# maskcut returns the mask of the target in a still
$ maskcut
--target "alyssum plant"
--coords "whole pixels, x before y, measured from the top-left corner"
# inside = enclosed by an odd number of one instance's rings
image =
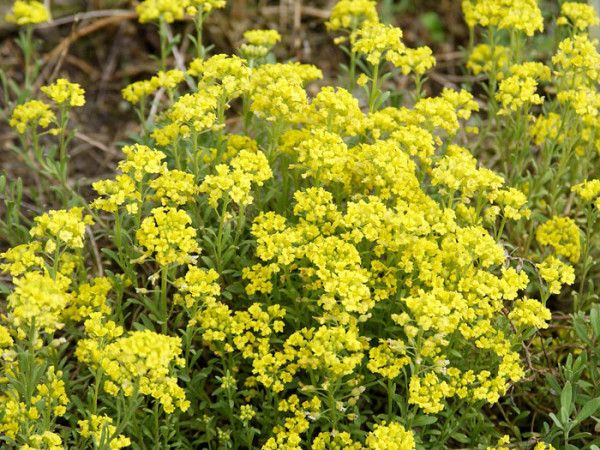
[[[597,165],[596,96],[599,57],[583,30],[594,23],[584,5],[564,2],[559,21],[570,29],[549,66],[526,60],[527,38],[544,27],[536,1],[464,0],[463,9],[474,36],[486,36],[487,43],[472,47],[468,65],[474,73],[486,73],[488,122],[473,127],[478,104],[468,90],[447,90],[428,98],[422,86],[435,60],[429,47],[406,48],[399,28],[380,23],[374,0],[339,0],[326,25],[349,56],[347,88],[323,85],[313,98],[305,86],[323,77],[317,66],[274,62],[271,50],[281,38],[275,30],[248,30],[238,55],[211,54],[202,42],[203,22],[214,8],[226,7],[224,0],[145,0],[137,8],[141,22],[156,23],[161,43],[158,74],[123,88],[123,97],[136,108],[142,133],[126,147],[115,177],[94,183],[95,198],[87,203],[68,182],[69,110],[84,105],[84,90],[63,78],[41,89],[50,101],[25,98],[13,111],[9,122],[19,137],[18,153],[39,177],[39,191],[59,206],[30,220],[20,211],[21,183],[0,178],[0,188],[8,208],[0,229],[13,246],[3,254],[0,268],[12,277],[1,307],[0,437],[7,446],[22,448],[308,448],[401,449],[476,446],[546,448],[594,445],[588,432],[597,408],[597,374],[570,368],[562,388],[560,413],[530,422],[538,428],[527,431],[513,412],[542,387],[537,376],[542,352],[531,347],[552,317],[547,302],[579,277],[576,311],[586,314],[594,300],[593,262],[600,181],[587,179]],[[170,39],[170,23],[187,17],[194,20],[196,53],[185,69],[166,67],[177,40]],[[16,1],[8,19],[26,27],[19,42],[29,61],[35,48],[30,27],[49,18],[46,9],[36,1]],[[389,78],[401,73],[414,79],[414,93],[405,106],[390,106]],[[547,108],[537,90],[538,82],[549,82],[553,69],[558,93]],[[471,153],[498,153],[498,172],[482,166]],[[593,348],[598,333],[590,335],[582,321],[579,332]],[[22,97],[26,97],[34,70],[28,66]],[[48,134],[59,136],[53,147]]]

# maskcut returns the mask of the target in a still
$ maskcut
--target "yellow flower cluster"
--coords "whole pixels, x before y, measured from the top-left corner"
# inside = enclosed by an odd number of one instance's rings
[[[9,123],[11,127],[15,128],[21,134],[25,133],[27,128],[40,126],[46,129],[55,118],[54,114],[50,109],[50,105],[38,100],[31,100],[23,104],[19,105],[14,109]]]
[[[587,180],[582,183],[576,185],[571,188],[571,191],[576,193],[583,201],[588,202],[592,200],[600,194],[600,180],[596,179],[591,180]]]
[[[102,447],[107,446],[112,450],[118,450],[131,445],[131,440],[123,435],[121,434],[115,437],[116,426],[112,425],[113,419],[105,415],[100,416],[95,414],[91,414],[90,419],[77,421],[80,428],[79,433],[83,437],[88,438],[92,437],[95,446],[102,448]]]
[[[164,20],[169,23],[171,23],[176,20],[182,20],[185,14],[195,15],[200,11],[208,12],[215,8],[223,8],[225,5],[225,0],[145,0],[136,7],[136,11],[139,15],[139,22],[143,23],[160,19]]]
[[[41,23],[49,21],[49,14],[43,3],[33,0],[16,0],[10,13],[7,14],[5,18],[7,22],[11,22],[21,26],[25,25]]]
[[[568,217],[553,217],[538,228],[536,232],[536,239],[542,245],[551,245],[557,254],[568,258],[573,264],[579,260],[581,251],[580,234],[579,229],[574,220]]]
[[[558,49],[552,60],[553,64],[557,67],[557,74],[571,83],[566,85],[570,87],[575,86],[585,87],[598,81],[600,74],[600,69],[598,69],[600,62],[600,55],[597,50],[597,40],[591,41],[586,33],[567,38],[560,42]]]
[[[34,447],[27,447],[33,450],[39,448],[38,445],[48,444],[50,448],[62,450],[60,436],[46,430],[42,435],[32,433],[32,427],[26,430],[25,425],[40,419],[43,413],[50,414],[56,418],[66,415],[66,407],[70,402],[65,387],[65,383],[63,379],[63,372],[55,369],[52,365],[47,367],[45,374],[38,364],[34,363],[33,367],[42,377],[36,386],[31,386],[31,391],[27,392],[12,388],[4,391],[0,397],[0,406],[3,412],[0,422],[0,432],[4,435],[14,439],[20,432],[29,436],[28,443]],[[14,367],[6,371],[14,371]]]
[[[43,258],[39,254],[42,247],[41,242],[37,241],[16,246],[9,249],[5,253],[0,253],[0,257],[6,260],[8,262],[0,265],[0,269],[9,273],[13,276],[19,276],[33,267],[42,268],[44,263]]]
[[[185,397],[185,392],[177,383],[177,379],[170,375],[172,364],[181,367],[185,366],[185,360],[180,357],[181,351],[181,339],[156,333],[146,329],[141,331],[133,331],[124,337],[118,337],[109,343],[94,339],[85,339],[78,342],[76,353],[78,360],[94,367],[100,367],[110,379],[104,382],[104,390],[112,395],[116,395],[121,391],[127,396],[131,396],[136,388],[142,395],[150,395],[160,403],[167,414],[173,413],[176,406],[184,412],[191,406]],[[86,331],[88,326],[86,321]]]
[[[344,449],[355,450],[360,450],[363,446],[358,442],[354,442],[348,432],[340,432],[336,430],[329,432],[320,432],[313,440],[310,447],[315,450],[340,450]]]
[[[470,54],[466,67],[472,71],[475,75],[479,75],[481,73],[489,73],[492,69],[494,63],[497,71],[497,79],[501,81],[504,77],[504,69],[508,67],[509,63],[510,52],[510,48],[500,45],[496,45],[494,49],[494,53],[492,56],[492,50],[488,44],[479,44],[474,48]]]
[[[180,126],[184,125],[193,128],[198,132],[202,132],[210,128],[214,125],[216,119],[215,110],[217,106],[216,92],[220,92],[221,87],[214,86],[213,87],[194,94],[186,94],[180,97],[168,113],[169,119]]]
[[[349,92],[342,88],[335,89],[329,86],[324,86],[313,99],[308,110],[307,123],[313,126],[317,126],[322,127],[329,132],[335,133],[344,136],[353,136],[364,130],[364,116],[360,110],[358,100],[352,96]]]
[[[212,304],[216,301],[216,297],[220,294],[220,285],[215,282],[219,279],[219,275],[215,270],[211,269],[207,271],[194,266],[191,266],[184,277],[178,278],[174,283],[180,292],[174,295],[174,302],[177,304],[184,304],[188,308],[192,308],[195,304],[202,303]],[[185,292],[185,295],[180,294]]]
[[[570,23],[578,30],[582,31],[593,25],[597,25],[600,23],[600,19],[592,5],[588,5],[584,3],[570,2],[564,2],[561,6],[560,15],[556,22],[557,25],[567,25]]]
[[[559,294],[563,284],[570,285],[575,281],[574,267],[564,263],[554,256],[548,256],[542,263],[537,265],[541,277],[547,284],[547,290],[552,294]]]
[[[45,93],[56,103],[60,105],[67,104],[71,107],[80,107],[85,104],[84,91],[78,83],[71,83],[65,79],[58,79],[56,82],[48,86],[41,87],[41,91]]]
[[[46,252],[53,252],[56,248],[64,245],[68,248],[75,249],[83,247],[85,229],[86,225],[90,225],[94,224],[92,217],[88,215],[82,217],[83,207],[75,207],[68,210],[52,210],[40,216],[34,218],[35,225],[30,231],[31,236],[41,239],[47,239],[46,243],[44,248]]]
[[[126,159],[120,162],[118,166],[119,170],[126,174],[132,174],[135,181],[141,182],[146,174],[154,174],[162,172],[164,168],[162,161],[167,156],[162,152],[140,144],[134,144],[136,145],[124,147],[122,151],[126,154]],[[128,184],[124,179],[121,183]]]
[[[143,80],[132,83],[125,87],[122,91],[122,95],[125,100],[133,104],[136,104],[160,88],[172,89],[184,79],[184,73],[175,69],[164,72],[165,71],[160,71],[149,80]]]
[[[405,430],[403,426],[396,422],[391,422],[388,424],[384,421],[380,424],[375,424],[373,431],[368,434],[366,438],[366,444],[368,449],[377,450],[411,450],[415,448],[415,442],[413,432]]]
[[[197,232],[193,227],[189,227],[192,221],[190,217],[186,211],[169,207],[159,207],[153,209],[150,217],[145,218],[136,232],[136,237],[139,243],[147,249],[147,255],[155,254],[154,258],[160,266],[166,266],[173,263],[182,264],[193,262],[192,254],[201,252],[195,239]]]
[[[66,448],[62,446],[62,441],[61,437],[57,434],[49,431],[46,431],[41,434],[34,434],[29,437],[28,444],[19,447],[20,450],[37,450],[41,448],[52,450],[63,450]]]
[[[67,292],[72,280],[58,273],[54,279],[47,273],[36,271],[31,271],[13,280],[15,287],[13,291],[7,298],[8,307],[11,312],[11,323],[15,328],[27,329],[35,324],[35,327],[49,333],[53,332],[64,327],[63,314],[73,296]]]
[[[137,213],[140,200],[142,195],[137,191],[135,182],[128,174],[119,175],[113,180],[103,180],[93,183],[92,187],[99,196],[106,196],[107,198],[97,197],[90,205],[89,207],[115,213],[118,209],[118,207],[126,203],[125,209],[131,214]]]
[[[281,40],[281,36],[278,31],[274,30],[251,30],[244,32],[243,36],[247,40],[249,44],[257,46],[271,47]]]
[[[177,170],[169,170],[164,166],[162,173],[148,184],[156,192],[152,199],[159,199],[164,207],[169,204],[182,205],[194,201],[194,197],[199,191],[199,187],[195,183],[193,174]]]
[[[250,78],[251,70],[247,65],[245,60],[234,55],[218,54],[205,60],[200,58],[195,58],[190,64],[186,74],[199,78],[199,89],[202,90],[209,86],[217,84],[222,90],[222,92],[215,89],[214,92],[226,97],[227,101],[231,100],[246,92],[250,89]]]
[[[478,24],[484,27],[493,26],[503,29],[514,29],[524,31],[528,36],[532,36],[536,31],[543,31],[543,18],[537,0],[462,0],[462,7],[468,26],[472,28]]]
[[[496,99],[502,103],[503,107],[500,112],[502,114],[507,114],[518,110],[525,105],[538,105],[543,103],[543,98],[537,92],[538,84],[537,80],[548,81],[550,78],[550,69],[541,63],[535,62],[528,62],[518,65],[514,65],[509,68],[512,75],[506,78],[501,81]]]
[[[340,29],[353,30],[360,28],[364,22],[374,23],[379,22],[379,18],[376,8],[376,2],[373,0],[339,0],[334,6],[331,11],[330,19],[326,24],[328,30],[332,31]]]
[[[516,300],[513,310],[509,313],[508,317],[518,326],[522,326],[540,328],[547,328],[547,321],[551,319],[551,313],[549,309],[544,306],[537,300],[526,298]],[[549,287],[552,293],[559,293],[561,284],[554,280]],[[541,276],[549,283],[550,279],[545,277],[542,273],[546,270],[539,266]],[[572,284],[572,280],[571,283],[566,284]]]
[[[352,48],[352,52],[361,53],[366,55],[366,59],[370,64],[374,66],[379,64],[383,57],[397,67],[401,66],[401,59],[405,49],[402,39],[403,34],[400,28],[389,25],[385,25],[378,22],[365,22],[361,28],[355,32]]]
[[[239,205],[247,206],[253,202],[253,197],[250,193],[253,183],[261,187],[265,181],[272,178],[273,174],[265,154],[261,151],[253,152],[246,150],[242,150],[230,161],[229,165],[225,164],[220,164],[215,167],[216,175],[207,175],[200,186],[199,191],[203,193],[209,193],[209,203],[213,208],[217,208],[218,201],[222,199],[228,202],[230,200]]]
[[[92,316],[92,314],[110,314],[112,310],[107,303],[107,295],[113,286],[111,282],[108,278],[98,277],[93,280],[93,285],[89,283],[83,283],[79,285],[77,292],[73,296],[68,306],[63,313],[63,318],[75,321],[79,321]]]

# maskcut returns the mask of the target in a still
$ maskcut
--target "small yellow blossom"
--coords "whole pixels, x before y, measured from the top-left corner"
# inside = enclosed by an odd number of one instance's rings
[[[543,245],[551,245],[557,254],[567,257],[573,264],[579,260],[581,251],[580,232],[578,227],[573,219],[566,217],[554,217],[543,224],[536,230],[536,238],[539,243]]]
[[[597,25],[600,23],[600,19],[592,5],[588,5],[584,3],[570,2],[564,2],[561,6],[560,16],[557,20],[557,25],[565,25],[572,23],[576,29],[582,31],[593,25]]]
[[[48,86],[41,87],[41,91],[45,93],[55,102],[60,105],[67,104],[71,107],[79,107],[85,105],[84,90],[76,83],[71,83],[65,79],[58,79],[56,82]]]
[[[411,450],[415,448],[415,442],[413,432],[405,430],[403,426],[396,422],[390,422],[388,426],[384,420],[381,424],[375,424],[373,430],[367,435],[365,443],[368,449],[377,450]]]
[[[30,126],[34,128],[38,126],[45,128],[47,128],[54,119],[56,118],[50,109],[50,105],[38,100],[32,100],[28,102],[17,106],[13,112],[10,121],[10,126],[17,129],[18,133],[24,134],[26,130]]]
[[[339,0],[332,9],[330,19],[326,24],[327,30],[334,31],[339,29],[352,30],[358,29],[365,22],[375,23],[379,21],[378,14],[376,8],[376,2],[372,0]]]
[[[167,207],[160,207],[152,209],[152,215],[144,219],[136,233],[136,237],[141,245],[145,247],[150,254],[155,252],[155,258],[159,265],[166,266],[172,263],[182,264],[192,262],[192,254],[199,253],[200,249],[196,240],[196,230],[189,226],[192,221],[186,211]]]
[[[576,193],[583,201],[588,202],[592,200],[600,194],[600,180],[596,179],[591,180],[587,180],[582,183],[576,185],[571,188],[571,191]]]
[[[30,235],[42,239],[47,239],[45,250],[51,253],[58,245],[64,245],[70,248],[83,248],[85,229],[86,225],[92,225],[94,222],[91,216],[84,214],[82,218],[83,207],[75,207],[68,210],[52,210],[40,216],[34,218],[35,225],[30,231]]]
[[[43,3],[32,0],[16,0],[10,13],[5,16],[7,22],[11,22],[21,26],[23,25],[36,24],[49,21],[49,14]]]
[[[542,279],[547,283],[547,289],[550,294],[559,294],[563,284],[572,285],[575,280],[574,268],[571,266],[562,262],[554,256],[548,256],[541,264],[537,264],[536,266]]]
[[[270,47],[274,46],[277,42],[281,41],[281,36],[278,31],[274,30],[251,30],[244,32],[243,37],[252,45]]]
[[[92,437],[94,442],[95,446],[102,447],[107,445],[112,450],[118,450],[131,445],[131,440],[123,435],[114,436],[117,429],[115,425],[112,425],[113,419],[105,415],[99,416],[95,414],[91,414],[90,419],[77,421],[80,428],[79,433],[83,437],[88,438]]]

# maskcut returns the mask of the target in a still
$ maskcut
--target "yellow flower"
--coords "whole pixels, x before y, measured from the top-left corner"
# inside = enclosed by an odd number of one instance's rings
[[[524,325],[530,327],[540,328],[542,329],[548,326],[546,322],[551,319],[551,313],[549,309],[542,305],[539,301],[525,297],[516,301],[512,310],[508,315],[509,319],[513,320],[518,326]]]
[[[96,198],[90,205],[91,208],[98,209],[113,213],[117,211],[117,207],[122,205],[127,202],[126,207],[127,212],[133,214],[137,213],[141,196],[136,187],[135,182],[128,174],[118,175],[114,180],[108,179],[92,183],[92,188],[101,196],[107,196],[107,198]]]
[[[274,46],[277,42],[281,41],[281,36],[278,31],[270,29],[272,30],[251,30],[244,32],[243,37],[252,45],[270,47]]]
[[[373,66],[378,65],[383,58],[391,62],[398,68],[401,64],[401,55],[405,52],[405,47],[401,40],[403,34],[400,28],[394,27],[390,25],[386,26],[377,22],[365,22],[360,30],[356,31],[352,48],[353,52],[365,54],[368,62]]]
[[[37,241],[29,243],[16,246],[9,249],[5,253],[0,253],[0,257],[8,262],[4,264],[0,264],[0,269],[6,271],[14,276],[19,276],[33,267],[43,268],[44,260],[39,254],[42,247],[41,242]]]
[[[204,303],[211,304],[216,301],[216,297],[220,295],[220,285],[216,282],[220,277],[218,273],[212,269],[208,270],[204,270],[194,266],[190,266],[185,276],[175,280],[174,284],[180,292],[186,293],[183,295],[180,293],[175,294],[174,301],[177,304],[185,304],[186,308],[191,308],[198,303]]]
[[[82,219],[83,207],[75,207],[68,210],[52,210],[40,216],[34,218],[35,225],[30,231],[30,235],[41,239],[48,238],[45,248],[47,252],[52,252],[57,246],[64,245],[71,249],[83,248],[85,229],[85,225],[92,225],[94,222],[91,216],[85,214]]]
[[[485,27],[492,26],[496,26],[501,29],[513,29],[524,31],[528,36],[532,36],[536,31],[543,31],[543,18],[536,0],[462,0],[462,7],[468,26],[472,28],[477,24]]]
[[[436,64],[436,61],[432,54],[432,50],[426,46],[425,46],[414,49],[410,48],[405,48],[403,52],[391,61],[396,67],[400,67],[404,75],[414,72],[415,74],[422,75],[428,70]]]
[[[574,268],[571,266],[562,262],[554,256],[549,256],[540,264],[535,265],[539,271],[541,277],[547,284],[547,290],[552,294],[559,294],[563,284],[572,285],[575,280]]]
[[[122,89],[122,95],[125,100],[133,104],[135,104],[149,95],[154,92],[155,88],[153,84],[150,80],[142,80],[130,84]]]
[[[310,447],[314,450],[360,450],[363,446],[358,442],[353,442],[351,435],[347,432],[340,432],[336,430],[325,432],[320,432],[313,440]]]
[[[374,23],[379,21],[376,6],[376,2],[372,0],[339,0],[332,9],[330,19],[326,24],[327,29],[331,31],[341,29],[354,30],[360,27],[364,21]]]
[[[159,265],[166,266],[172,263],[181,264],[192,262],[192,254],[199,253],[200,249],[196,240],[196,229],[187,226],[193,221],[185,211],[167,207],[161,207],[152,209],[152,215],[143,220],[139,228],[136,232],[136,237],[141,245],[145,246],[149,254],[155,253],[155,258]]]
[[[217,97],[221,91],[220,86],[213,86],[193,94],[186,94],[180,97],[170,110],[168,116],[171,121],[180,125],[187,125],[200,133],[212,127],[216,120],[215,112],[217,105]]]
[[[500,45],[495,45],[494,55],[492,55],[489,45],[485,44],[479,44],[474,48],[469,57],[466,67],[472,70],[475,75],[477,75],[483,72],[488,73],[492,70],[494,60],[496,66],[498,80],[502,80],[504,76],[503,70],[509,65],[510,49],[507,47]]]
[[[571,191],[576,193],[584,202],[589,202],[593,199],[600,194],[600,180],[596,179],[591,180],[587,180],[582,183],[576,185],[571,188]]]
[[[415,442],[413,432],[405,430],[403,426],[396,422],[390,422],[388,426],[384,420],[381,424],[375,424],[372,431],[367,435],[365,443],[368,449],[377,450],[411,450],[415,448]]]
[[[28,0],[24,1],[18,0],[14,4],[11,12],[5,16],[7,22],[15,23],[18,25],[25,25],[41,23],[49,21],[49,14],[43,3],[36,1]]]
[[[160,162],[167,157],[163,152],[148,147],[140,144],[133,144],[135,145],[123,147],[123,151],[126,155],[126,160],[119,163],[118,168],[124,173],[128,174],[133,172],[133,177],[137,182],[142,181],[144,175],[159,173],[164,169],[164,163]],[[124,179],[122,183],[128,183]]]
[[[511,111],[515,111],[527,104],[534,104],[538,105],[543,103],[543,97],[536,93],[538,85],[537,80],[549,81],[550,77],[550,69],[541,63],[531,62],[527,62],[522,64],[511,66],[510,71],[513,75],[504,79],[500,82],[498,95],[496,93],[496,99],[502,103],[503,107],[500,111],[501,114],[506,114]]]
[[[554,217],[543,224],[536,230],[536,238],[539,243],[543,245],[551,245],[557,254],[568,258],[572,263],[576,263],[579,259],[581,250],[580,235],[579,229],[574,220],[567,217]]]
[[[359,133],[364,127],[364,122],[365,118],[359,107],[358,100],[352,96],[349,92],[342,88],[335,88],[328,86],[322,88],[312,101],[308,113],[307,121],[313,126],[320,126],[331,132],[340,134],[344,136],[353,136]]]
[[[228,102],[250,89],[250,77],[251,71],[245,60],[234,55],[218,54],[205,60],[200,58],[194,59],[190,64],[186,74],[199,78],[199,89],[202,90],[207,86],[218,84],[222,90],[222,93],[226,98]]]
[[[31,100],[31,101],[17,106],[13,112],[9,123],[11,127],[16,128],[19,133],[23,134],[28,127],[35,127],[40,126],[46,129],[55,118],[54,114],[50,110],[50,105],[38,100]]]
[[[216,175],[206,175],[204,182],[200,186],[199,191],[205,193],[209,193],[209,205],[216,209],[219,199],[230,200],[239,205],[247,206],[253,202],[253,197],[250,193],[252,187],[252,183],[262,186],[264,182],[273,176],[272,172],[267,159],[264,153],[260,151],[255,153],[247,150],[242,150],[231,160],[230,165],[220,164],[215,167]]]
[[[258,291],[266,294],[270,294],[273,288],[273,285],[271,281],[272,274],[279,272],[279,266],[276,264],[272,264],[264,266],[261,264],[256,264],[251,267],[246,267],[242,269],[242,278],[250,281],[245,287],[246,292],[249,296],[257,293]]]
[[[568,23],[572,23],[576,29],[582,31],[591,26],[600,24],[600,20],[593,6],[582,3],[570,2],[566,2],[561,5],[560,17],[557,20],[557,25],[567,25]]]
[[[38,329],[42,329],[49,334],[64,327],[63,312],[73,297],[67,290],[70,284],[70,280],[58,273],[54,279],[47,273],[33,271],[25,273],[22,277],[12,279],[15,286],[14,290],[7,298],[8,308],[12,315],[11,321],[14,326],[20,328],[30,327],[35,321],[35,325]]]
[[[89,363],[93,368],[100,367],[113,383],[105,382],[105,390],[116,392],[122,391],[125,396],[131,396],[137,382],[141,394],[151,396],[162,405],[167,414],[173,413],[175,406],[185,412],[191,405],[185,397],[185,392],[177,383],[177,379],[172,375],[174,366],[184,367],[185,363],[184,359],[180,357],[181,351],[181,339],[160,334],[147,330],[133,331],[126,336],[120,337],[105,345],[97,346],[97,341],[93,339],[85,339],[78,342],[76,353],[78,360]]]
[[[194,197],[199,191],[199,186],[195,184],[194,178],[193,174],[177,170],[169,170],[165,167],[160,176],[150,182],[149,185],[155,192],[155,198],[160,199],[163,206],[173,203],[177,205],[182,205],[194,201]]]
[[[45,93],[55,102],[60,105],[68,103],[70,107],[79,107],[85,105],[84,90],[76,83],[71,83],[65,79],[59,79],[51,85],[41,87],[41,91]]]
[[[185,14],[185,9],[188,2],[179,0],[145,0],[136,7],[136,11],[139,15],[139,22],[142,23],[162,19],[169,23],[171,23],[177,20],[182,20]]]
[[[94,445],[100,447],[108,446],[112,450],[117,450],[131,445],[131,440],[127,437],[121,434],[114,436],[117,428],[113,423],[113,419],[105,415],[99,416],[95,414],[91,414],[90,419],[77,421],[80,428],[79,434],[85,438],[93,437]]]

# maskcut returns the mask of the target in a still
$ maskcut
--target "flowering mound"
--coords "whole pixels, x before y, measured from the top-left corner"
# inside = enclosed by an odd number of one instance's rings
[[[338,1],[327,25],[350,56],[348,87],[322,86],[311,96],[306,87],[323,76],[315,65],[273,62],[271,49],[282,37],[274,30],[247,31],[238,55],[208,55],[201,41],[203,20],[225,1],[144,1],[137,8],[140,21],[157,23],[161,40],[160,71],[149,80],[136,81],[123,89],[123,98],[133,105],[143,124],[137,143],[124,147],[116,176],[92,184],[96,197],[85,203],[75,192],[63,191],[63,207],[34,218],[27,240],[3,253],[0,268],[13,278],[1,321],[2,370],[0,430],[7,443],[22,448],[122,448],[130,445],[193,448],[338,448],[403,449],[465,445],[503,445],[510,439],[495,432],[482,437],[477,430],[491,425],[481,408],[491,410],[532,371],[530,339],[552,318],[547,299],[575,280],[574,264],[591,253],[574,219],[556,214],[525,236],[529,246],[511,239],[532,220],[531,196],[535,189],[520,178],[530,164],[523,153],[511,161],[523,170],[494,171],[480,164],[469,149],[479,105],[468,90],[445,89],[437,96],[425,95],[425,73],[436,64],[430,48],[408,48],[398,27],[380,24],[374,1]],[[519,52],[526,37],[544,28],[537,2],[465,0],[463,6],[469,27],[489,27],[491,40],[474,48],[467,66],[476,74],[489,71],[489,106],[498,127],[509,122],[521,140],[544,142],[557,126],[551,114],[530,115],[545,101],[538,84],[550,82],[552,69],[541,62],[523,62]],[[31,99],[15,108],[9,123],[21,137],[30,166],[67,189],[68,112],[85,104],[83,88],[61,78],[43,89],[53,104]],[[573,35],[562,42],[553,60],[559,83],[572,87],[557,94],[558,104],[570,104],[567,114],[582,128],[595,120],[584,90],[599,80],[595,64],[600,59],[583,33],[587,8],[564,3],[558,23],[574,24]],[[169,24],[188,16],[196,23],[196,57],[184,68],[167,70]],[[402,107],[390,102],[385,80],[400,74],[411,77],[416,90]],[[25,26],[46,20],[37,2],[16,2],[9,19]],[[596,179],[573,185],[573,193],[589,204],[600,191]],[[572,145],[583,155],[600,141],[588,132]],[[50,155],[42,146],[48,132],[60,138]],[[497,45],[495,32],[512,34],[511,47]],[[535,449],[552,448],[536,438]],[[535,247],[536,256],[517,253]]]

